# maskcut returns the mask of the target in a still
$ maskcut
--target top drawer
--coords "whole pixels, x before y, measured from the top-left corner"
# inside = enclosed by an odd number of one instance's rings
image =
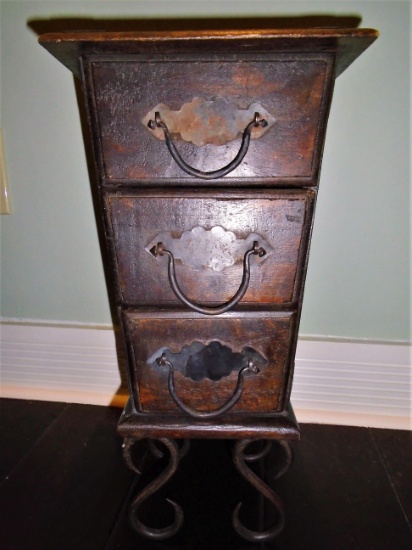
[[[85,77],[93,129],[96,137],[98,159],[104,184],[151,185],[210,185],[209,181],[187,173],[176,163],[166,145],[162,128],[149,129],[148,120],[154,121],[156,111],[171,130],[171,136],[181,157],[194,169],[206,172],[218,170],[232,161],[239,151],[243,130],[257,112],[270,123],[267,128],[253,127],[247,152],[241,163],[227,175],[214,178],[212,184],[221,186],[240,185],[316,185],[318,177],[333,79],[333,56],[328,54],[241,54],[219,55],[135,55],[112,57],[91,56],[84,64]]]

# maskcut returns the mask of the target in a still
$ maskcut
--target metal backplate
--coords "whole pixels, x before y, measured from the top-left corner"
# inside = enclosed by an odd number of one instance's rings
[[[177,111],[173,111],[166,105],[161,103],[155,106],[141,121],[154,136],[161,140],[165,139],[163,131],[156,127],[152,129],[148,127],[149,121],[155,119],[155,113],[158,112],[171,134],[179,134],[184,141],[192,143],[197,146],[202,146],[207,144],[222,145],[234,140],[243,133],[244,129],[254,118],[254,114],[258,111],[260,118],[267,120],[268,125],[264,127],[259,126],[254,128],[251,133],[251,138],[256,139],[262,136],[276,122],[275,118],[258,103],[253,103],[246,109],[239,109],[237,105],[228,99],[217,97],[210,101],[196,97],[190,103],[186,103]]]
[[[228,345],[223,344],[217,340],[213,340],[207,344],[197,341],[185,346],[177,353],[173,353],[169,349],[164,347],[156,350],[155,354],[148,359],[147,364],[156,369],[159,369],[157,359],[160,355],[164,354],[168,360],[173,362],[174,368],[184,376],[196,381],[206,378],[216,381],[222,378],[230,375],[233,371],[237,372],[248,364],[248,360],[252,360],[255,365],[259,367],[267,366],[268,360],[250,346],[244,346],[240,352],[232,350]]]
[[[210,231],[198,226],[189,231],[185,231],[177,238],[171,231],[158,234],[145,248],[149,253],[158,242],[162,242],[165,247],[172,251],[175,259],[198,270],[207,268],[217,272],[222,271],[238,262],[242,262],[246,251],[252,247],[254,241],[258,241],[260,246],[264,248],[266,253],[264,256],[255,258],[259,263],[264,262],[273,251],[272,247],[262,236],[252,232],[244,239],[237,237],[233,232],[225,230],[222,226],[211,227]]]

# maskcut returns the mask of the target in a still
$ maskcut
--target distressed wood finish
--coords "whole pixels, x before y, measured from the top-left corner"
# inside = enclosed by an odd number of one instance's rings
[[[268,415],[231,415],[217,418],[212,421],[193,422],[182,416],[151,414],[137,414],[131,399],[125,407],[118,424],[118,432],[122,437],[141,438],[156,438],[160,437],[202,439],[243,439],[300,440],[300,430],[292,407],[290,403],[283,413]]]
[[[153,136],[150,130],[142,125],[141,120],[161,101],[176,110],[198,96],[208,101],[220,96],[245,109],[257,100],[277,120],[265,136],[251,142],[245,161],[229,175],[214,181],[214,185],[281,185],[284,178],[295,184],[316,185],[319,162],[329,104],[333,59],[330,55],[293,57],[271,55],[263,62],[251,54],[227,56],[175,57],[120,60],[115,62],[89,59],[85,64],[85,74],[94,107],[92,112],[97,133],[104,183],[134,183],[138,185],[171,184],[179,180],[179,184],[199,185],[199,180],[184,173],[172,159],[164,143]],[[204,171],[216,170],[230,162],[235,156],[239,148],[240,138],[221,146],[210,144],[197,147],[176,136],[179,151],[184,159],[194,168]]]
[[[147,251],[149,242],[155,244],[154,238],[163,232],[171,232],[176,242],[183,233],[198,227],[208,230],[219,226],[226,232],[233,232],[237,238],[247,240],[250,234],[257,234],[257,239],[267,244],[267,253],[263,258],[251,258],[251,277],[248,290],[240,304],[267,306],[297,304],[300,290],[300,276],[305,258],[315,196],[311,191],[292,192],[240,193],[234,196],[203,192],[201,196],[195,191],[183,191],[178,194],[144,193],[107,195],[106,202],[113,242],[119,295],[122,302],[129,305],[181,305],[172,290],[168,278],[167,257],[155,257]],[[199,302],[212,304],[226,302],[234,295],[242,279],[243,269],[242,256],[232,265],[219,271],[191,266],[189,256],[186,261],[178,260],[176,268],[178,283],[186,295]]]
[[[189,30],[184,31],[130,32],[87,32],[49,33],[40,37],[40,43],[77,76],[81,76],[82,59],[86,56],[95,55],[110,55],[114,58],[119,55],[148,54],[152,55],[185,53],[189,52],[199,54],[206,52],[216,54],[253,52],[263,54],[269,52],[280,52],[298,56],[309,53],[331,53],[335,59],[335,77],[339,76],[380,34],[375,29],[336,28],[292,29],[227,30],[221,31],[210,30],[204,31]]]
[[[125,437],[150,437],[295,438],[300,434],[295,420],[291,417],[289,398],[320,167],[334,80],[379,36],[373,29],[285,29],[250,31],[196,31],[137,33],[58,33],[40,37],[41,44],[82,79],[95,155],[98,191],[116,298],[128,353],[131,400],[119,426],[119,433]],[[276,121],[258,138],[251,140],[244,158],[234,171],[216,179],[200,179],[178,167],[164,143],[141,123],[160,103],[177,112],[197,96],[207,102],[217,97],[242,110],[259,103]],[[169,257],[153,256],[149,249],[164,239],[169,245],[217,228],[225,238],[262,240],[270,252],[265,256],[250,255],[250,279],[246,293],[232,311],[212,317],[188,310],[194,304],[177,300],[167,273]],[[168,388],[167,363],[153,363],[153,355],[165,349],[172,355],[196,342],[239,355],[246,346],[265,360],[259,374],[248,370],[240,398],[231,410],[218,418],[200,421],[177,407]],[[237,290],[245,268],[237,251],[233,262],[214,258],[210,238],[176,254],[176,278],[184,294],[195,302],[212,305],[228,301]],[[183,402],[202,412],[220,408],[233,393],[237,375],[244,367],[231,368],[221,379],[204,378],[196,381],[180,369],[175,372],[176,391]],[[224,143],[207,135],[206,145],[196,146],[183,140],[179,133],[171,136],[184,161],[205,173],[224,167],[238,153],[240,138]],[[189,255],[203,252],[213,255],[202,263]],[[221,270],[212,268],[214,261],[225,264]],[[231,254],[219,243],[218,254]]]
[[[238,316],[234,313],[222,315],[212,319],[201,315],[177,313],[172,321],[169,315],[155,314],[140,314],[136,312],[126,312],[125,317],[126,327],[129,335],[131,351],[134,358],[132,363],[135,401],[143,412],[157,412],[179,414],[179,410],[169,395],[167,383],[168,369],[162,366],[147,366],[148,358],[160,357],[163,350],[167,349],[174,353],[180,352],[183,347],[199,341],[206,344],[212,341],[218,341],[234,352],[240,352],[246,347],[258,352],[268,363],[259,366],[261,372],[245,376],[244,387],[241,399],[231,412],[260,413],[272,413],[282,410],[291,369],[291,343],[294,337],[295,315],[290,313],[279,313],[248,316]],[[237,371],[216,381],[205,379],[196,382],[177,371],[175,375],[177,392],[182,395],[185,403],[196,410],[207,411],[216,409],[230,398],[236,385]]]

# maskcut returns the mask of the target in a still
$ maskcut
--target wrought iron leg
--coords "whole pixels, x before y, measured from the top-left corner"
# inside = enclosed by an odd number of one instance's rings
[[[263,458],[270,450],[272,443],[267,441],[261,452],[246,455],[245,450],[255,440],[240,440],[235,443],[233,454],[233,458],[235,466],[245,479],[252,485],[268,500],[273,504],[277,511],[278,515],[276,523],[268,529],[263,531],[254,531],[244,526],[239,519],[239,514],[242,503],[240,502],[233,511],[232,520],[233,527],[237,533],[245,539],[252,542],[260,542],[267,541],[276,537],[282,531],[285,522],[283,502],[277,494],[244,463],[247,462],[252,462]],[[285,454],[285,461],[275,476],[276,479],[285,473],[292,461],[292,449],[289,441],[277,441],[282,447]]]
[[[148,446],[151,453],[155,458],[159,459],[163,458],[164,454],[164,452],[156,446],[156,441],[158,440],[149,439],[148,442]],[[190,448],[190,441],[189,439],[186,439],[182,440],[182,445],[179,449],[179,459],[182,459],[188,452]]]
[[[174,508],[174,520],[169,526],[162,528],[154,528],[146,526],[138,517],[138,511],[141,504],[161,488],[173,475],[176,471],[181,457],[188,452],[189,441],[185,440],[181,449],[174,439],[160,438],[155,440],[149,440],[149,449],[155,458],[162,458],[164,453],[157,446],[155,442],[162,444],[170,452],[170,460],[165,470],[142,490],[137,495],[130,504],[129,515],[130,524],[136,532],[152,540],[162,540],[170,537],[177,533],[183,522],[183,512],[180,506],[170,499],[166,499],[169,504]],[[128,466],[138,474],[142,473],[134,465],[131,453],[133,445],[137,440],[133,438],[128,438],[124,440],[123,449],[124,458]]]

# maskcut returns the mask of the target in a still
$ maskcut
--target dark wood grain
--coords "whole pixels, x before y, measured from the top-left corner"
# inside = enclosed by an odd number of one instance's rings
[[[118,432],[121,437],[144,438],[156,438],[163,437],[180,439],[185,438],[234,439],[240,438],[251,439],[299,439],[299,427],[290,402],[285,411],[279,414],[256,416],[229,415],[217,418],[210,421],[205,420],[197,421],[187,417],[168,415],[137,413],[133,405],[132,399],[130,399],[123,412],[118,425]]]
[[[260,29],[254,30],[199,30],[140,32],[83,32],[51,33],[45,34],[38,39],[40,43],[75,74],[80,75],[80,60],[82,56],[94,54],[155,53],[162,54],[180,53],[188,51],[222,53],[222,46],[224,51],[236,53],[245,52],[263,52],[281,49],[285,53],[317,52],[316,53],[330,52],[336,55],[336,75],[341,74],[379,35],[378,31],[371,29],[345,28],[328,28],[304,29],[300,28]]]
[[[0,497],[3,504],[1,517],[2,547],[8,550],[19,550],[26,548],[37,550],[74,549],[101,550],[110,533],[111,527],[127,493],[133,476],[123,463],[121,453],[121,442],[115,434],[115,427],[120,410],[94,406],[70,405],[63,412],[3,484],[0,490]]]
[[[157,195],[149,192],[107,197],[106,203],[110,221],[110,238],[114,248],[114,260],[122,303],[129,305],[182,305],[171,288],[168,278],[168,257],[155,257],[147,250],[158,234],[169,231],[176,240],[184,233],[199,227],[209,231],[216,226],[233,233],[237,239],[247,240],[250,234],[255,233],[265,241],[271,248],[263,258],[251,257],[251,277],[247,293],[242,299],[242,304],[297,305],[300,289],[298,273],[302,272],[307,250],[307,235],[312,223],[312,214],[315,195],[309,191],[293,193],[282,191],[261,193],[257,196],[247,191],[232,198],[227,194],[212,192],[199,194],[189,191],[181,191],[172,195]],[[195,302],[217,304],[228,301],[237,291],[243,276],[243,255],[238,257],[233,265],[219,271],[205,267],[201,269],[190,264],[190,257],[184,262],[178,261],[176,267],[178,283],[184,293]],[[200,242],[198,248],[200,255],[201,247]]]
[[[126,329],[133,349],[134,363],[132,367],[137,385],[133,390],[136,401],[145,412],[170,412],[176,414],[179,410],[170,397],[167,383],[169,370],[164,367],[148,365],[149,358],[160,357],[163,349],[168,349],[173,353],[179,353],[184,347],[199,341],[205,344],[212,341],[219,341],[234,352],[240,352],[246,347],[251,347],[267,361],[266,365],[260,366],[260,373],[245,376],[242,396],[237,405],[233,408],[233,412],[268,413],[281,411],[285,405],[284,393],[287,387],[287,381],[292,371],[290,352],[291,343],[295,337],[293,314],[285,313],[264,314],[253,316],[236,317],[235,314],[212,319],[204,316],[187,314],[171,317],[160,314],[147,316],[136,311],[125,314]],[[234,392],[237,379],[237,371],[217,381],[206,379],[196,382],[176,371],[175,375],[177,392],[188,406],[195,409],[208,411],[216,409],[223,405]]]
[[[398,499],[406,518],[412,530],[412,470],[411,464],[412,458],[412,431],[381,429],[379,430],[370,430],[372,438],[380,455],[394,493]]]
[[[110,58],[85,64],[85,79],[93,94],[90,101],[94,123],[97,129],[103,178],[107,182],[130,183],[151,185],[155,182],[165,185],[179,181],[179,185],[199,184],[199,180],[181,170],[172,159],[164,141],[156,139],[142,121],[155,106],[161,103],[177,110],[197,97],[209,101],[216,97],[221,97],[245,110],[253,103],[259,102],[276,120],[274,125],[263,137],[251,141],[245,161],[226,177],[213,180],[214,185],[257,185],[270,182],[275,186],[287,178],[315,186],[328,110],[332,77],[333,58],[327,55],[319,56],[308,54],[293,57],[275,54],[254,56],[240,55],[225,56],[223,51],[218,57],[192,56],[180,58],[127,58],[114,61]],[[175,136],[179,152],[187,163],[198,170],[213,171],[227,164],[235,157],[240,145],[240,138],[221,146],[212,145],[194,146]]]
[[[44,434],[53,424],[59,417],[67,406],[66,404],[60,403],[37,401],[26,401],[22,407],[22,400],[12,399],[2,399],[0,405],[0,439],[2,442],[2,447],[0,455],[0,477],[2,481],[7,476],[12,472],[39,441]]]
[[[379,550],[407,549],[411,546],[412,535],[389,481],[368,429],[342,426],[320,426],[303,424],[301,428],[301,441],[295,447],[295,461],[285,477],[276,481],[276,486],[285,503],[288,513],[287,527],[276,542],[276,547],[282,549],[330,548],[344,550],[355,548]],[[266,473],[270,476],[270,468]]]

